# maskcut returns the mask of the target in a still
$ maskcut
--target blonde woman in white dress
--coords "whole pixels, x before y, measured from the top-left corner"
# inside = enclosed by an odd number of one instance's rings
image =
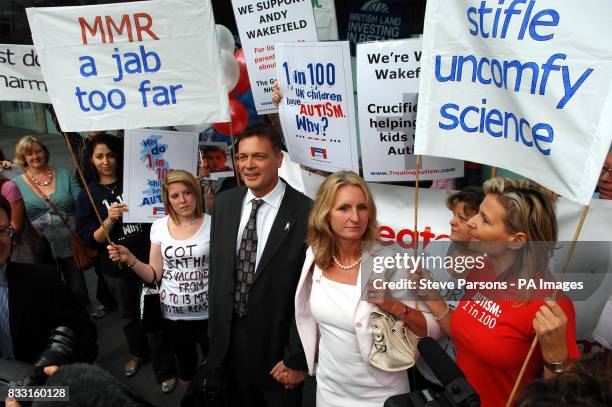
[[[310,216],[307,242],[309,246],[296,294],[295,307],[297,326],[304,349],[310,375],[317,375],[317,407],[343,406],[360,407],[382,407],[386,399],[394,395],[409,392],[407,371],[393,372],[383,371],[371,365],[368,360],[373,337],[368,331],[369,314],[378,306],[402,319],[417,336],[436,336],[440,333],[428,331],[428,326],[432,326],[433,316],[426,312],[412,312],[415,303],[410,302],[390,301],[374,304],[361,300],[362,279],[367,279],[371,272],[366,265],[371,264],[373,244],[378,236],[375,205],[366,183],[355,173],[343,171],[328,176],[320,188]]]

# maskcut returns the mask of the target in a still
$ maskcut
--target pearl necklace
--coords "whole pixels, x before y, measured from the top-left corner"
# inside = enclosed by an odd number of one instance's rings
[[[53,175],[51,169],[49,169],[48,174],[48,180],[46,181],[38,181],[33,175],[28,172],[28,174],[34,183],[40,186],[46,186],[50,184],[51,184]]]
[[[357,266],[361,262],[362,258],[361,256],[354,262],[346,266],[340,263],[334,254],[333,256],[332,254],[332,258],[337,267],[344,270],[350,270]]]

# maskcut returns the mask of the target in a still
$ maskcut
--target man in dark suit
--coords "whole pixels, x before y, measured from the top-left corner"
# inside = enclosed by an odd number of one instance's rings
[[[60,326],[68,327],[76,334],[77,348],[76,361],[94,362],[98,353],[96,328],[86,311],[60,279],[55,268],[42,265],[11,263],[8,260],[10,254],[12,231],[10,224],[11,206],[4,197],[0,197],[0,359],[12,359],[32,364],[47,347],[47,342],[52,330]]]
[[[294,297],[305,255],[305,238],[311,201],[279,178],[278,171],[282,162],[281,139],[274,129],[266,125],[255,125],[248,128],[240,135],[236,153],[236,165],[245,185],[219,194],[215,201],[212,222],[209,291],[209,363],[213,370],[227,372],[227,393],[231,406],[301,406],[301,383],[306,376],[307,367],[294,319]]]

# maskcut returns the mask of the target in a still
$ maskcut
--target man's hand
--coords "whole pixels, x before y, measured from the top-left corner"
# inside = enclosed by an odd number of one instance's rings
[[[273,86],[272,101],[276,107],[278,107],[282,99],[282,94],[280,90],[279,83],[277,80]]]
[[[284,385],[286,389],[293,389],[297,387],[300,383],[304,381],[307,375],[307,372],[299,370],[290,369],[285,366],[282,360],[274,366],[270,373],[274,378],[275,380]]]
[[[21,405],[16,399],[11,397],[7,397],[5,400],[5,406],[8,407],[21,407]],[[48,366],[43,369],[44,373],[48,376],[51,376],[59,370],[59,366],[55,365],[50,365],[52,366]]]
[[[8,396],[5,400],[5,406],[8,407],[21,407],[21,404],[14,398],[8,398]]]

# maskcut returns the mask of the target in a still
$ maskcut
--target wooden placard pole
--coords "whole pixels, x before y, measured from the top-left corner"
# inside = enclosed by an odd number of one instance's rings
[[[413,250],[413,254],[415,258],[418,256],[419,241],[418,222],[419,196],[419,177],[421,162],[421,155],[416,155],[416,160],[415,167],[416,171],[415,176],[415,180],[414,217],[414,227]],[[419,311],[418,290],[418,286],[415,295],[415,309]]]
[[[96,207],[92,196],[84,176],[80,167],[80,164],[75,154],[71,144],[66,133],[62,132],[65,141],[80,178],[82,182],[83,188],[85,191],[94,212],[103,230],[106,239],[108,244],[112,245],[113,244],[108,233],[99,213]]]
[[[560,275],[560,280],[563,281],[575,249],[576,244],[580,234],[590,206],[584,206],[579,223],[576,229],[568,251],[564,259]],[[511,407],[525,372],[528,364],[538,343],[538,337],[535,336],[528,353],[524,361],[511,393],[506,403],[506,407]],[[554,289],[551,299],[555,300],[557,295],[558,289]]]
[[[236,149],[235,140],[233,129],[233,125],[231,121],[229,122],[230,136],[230,140],[232,148],[231,155],[233,166],[234,175],[236,179],[236,185],[239,186],[241,185],[240,179],[236,163],[235,156]]]

